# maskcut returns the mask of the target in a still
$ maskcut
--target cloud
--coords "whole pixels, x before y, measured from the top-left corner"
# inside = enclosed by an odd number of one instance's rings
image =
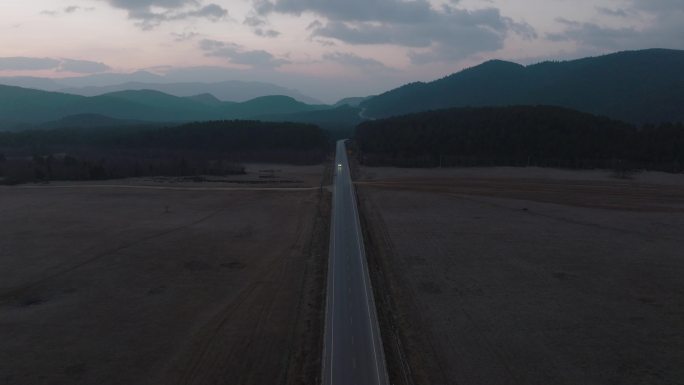
[[[228,11],[220,6],[216,4],[210,4],[193,11],[189,11],[170,16],[173,18],[178,19],[188,18],[190,17],[205,18],[214,21],[220,20],[228,15]]]
[[[270,29],[254,28],[254,33],[259,36],[264,37],[274,38],[279,36],[280,32]]]
[[[633,6],[638,9],[654,12],[684,12],[684,3],[680,0],[632,0]]]
[[[111,70],[111,67],[107,66],[106,64],[97,62],[82,60],[66,59],[62,59],[61,66],[57,69],[60,71],[87,74],[100,73],[105,72]]]
[[[6,57],[0,59],[0,71],[32,71],[51,70],[87,74],[106,72],[112,68],[102,63],[83,60],[69,59],[42,58],[22,57]]]
[[[128,11],[128,17],[133,20],[136,20],[139,27],[145,30],[149,30],[154,28],[164,22],[181,20],[193,18],[202,18],[214,22],[224,19],[228,16],[228,10],[215,3],[204,5],[198,0],[104,0],[114,7]]]
[[[87,12],[92,11],[96,8],[90,7],[83,7],[72,5],[64,8],[60,10],[44,10],[39,13],[42,15],[55,16],[59,15],[63,13],[70,14],[72,14],[79,11],[85,11]]]
[[[267,24],[265,20],[265,19],[255,16],[252,15],[245,18],[243,24],[253,27],[258,27],[263,26]]]
[[[611,49],[613,50],[623,48],[630,42],[639,37],[639,32],[634,29],[629,27],[619,28],[606,28],[593,23],[583,23],[560,18],[556,20],[562,24],[566,25],[566,29],[560,33],[553,33],[547,34],[547,39],[554,41],[572,41],[584,47],[589,47],[603,49]]]
[[[265,19],[254,15],[250,15],[245,18],[243,24],[252,27],[254,33],[258,36],[272,38],[278,37],[280,34],[280,32],[266,27],[268,23]]]
[[[177,33],[171,33],[171,34],[174,38],[175,41],[180,42],[191,40],[199,36],[200,34],[194,31],[185,31],[187,32]]]
[[[574,43],[584,50],[589,49],[599,52],[603,52],[607,50],[620,50],[654,48],[668,48],[681,49],[683,44],[681,38],[684,34],[684,25],[681,21],[684,17],[684,2],[677,0],[631,0],[628,8],[616,10],[597,8],[598,12],[602,14],[621,18],[621,26],[608,26],[593,22],[583,22],[561,18],[555,20],[565,27],[561,32],[546,34],[547,39],[554,41],[568,41]],[[635,15],[634,20],[630,20],[632,15]],[[646,25],[643,20],[650,20]],[[645,14],[650,17],[641,17]]]
[[[24,70],[31,71],[56,69],[62,63],[58,60],[50,58],[13,57],[5,57],[0,59],[0,70],[5,71],[19,71]]]
[[[368,71],[381,71],[394,70],[383,63],[374,59],[362,57],[352,53],[334,52],[332,53],[327,53],[323,55],[323,59],[341,64],[345,66],[354,67]]]
[[[628,14],[625,10],[621,9],[615,9],[597,6],[595,8],[599,14],[607,16],[618,17],[628,17]]]
[[[175,9],[190,5],[195,6],[199,4],[197,0],[107,0],[111,5],[118,8],[130,10],[139,9],[149,9],[152,7],[159,7],[169,9]]]
[[[498,10],[492,8],[477,11],[459,10],[452,10],[447,13],[436,12],[422,22],[410,23],[384,23],[362,22],[354,23],[331,21],[320,27],[315,27],[311,33],[315,36],[335,39],[352,44],[388,44],[414,48],[425,48],[427,52],[413,52],[410,57],[414,63],[423,63],[436,60],[441,61],[459,60],[476,53],[494,51],[503,47],[504,40],[511,27],[509,21],[501,16]],[[527,30],[527,34],[534,33]]]
[[[206,56],[212,57],[227,58],[232,64],[244,65],[256,68],[275,68],[290,62],[283,59],[278,59],[268,52],[263,50],[249,50],[237,44],[207,39],[203,39],[199,45],[200,49],[205,52]]]
[[[274,7],[273,3],[269,0],[253,0],[253,6],[256,13],[261,15],[265,15],[273,11]]]
[[[79,11],[83,11],[88,12],[93,11],[96,9],[93,7],[83,7],[72,5],[64,8],[63,11],[65,13],[71,14]]]
[[[255,4],[255,11],[265,15],[274,12],[298,15],[307,12],[320,16],[324,21],[316,20],[307,27],[313,37],[338,40],[353,45],[365,45],[384,44],[421,49],[409,55],[414,62],[459,60],[476,53],[495,51],[503,47],[504,41],[509,34],[517,34],[526,39],[536,39],[537,33],[529,24],[516,22],[509,18],[502,16],[499,10],[491,7],[473,10],[464,9],[451,5],[443,5],[436,9],[426,0],[357,0],[335,1],[307,0],[280,0],[276,2],[257,0]],[[452,1],[455,6],[459,3]]]
[[[311,12],[325,17],[330,20],[361,21],[418,22],[430,17],[433,12],[430,3],[426,0],[401,1],[393,0],[356,0],[334,1],[308,0],[280,0],[276,3],[259,0],[260,6],[257,10],[261,9],[262,13],[275,12],[299,15],[305,12]]]

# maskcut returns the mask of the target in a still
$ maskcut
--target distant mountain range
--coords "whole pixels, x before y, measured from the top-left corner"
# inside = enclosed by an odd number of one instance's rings
[[[129,74],[101,74],[88,76],[59,79],[54,79],[31,77],[0,77],[0,84],[47,91],[60,92],[84,96],[97,96],[118,91],[139,90],[153,90],[176,96],[183,97],[207,93],[211,94],[222,101],[242,102],[263,96],[279,95],[288,96],[302,102],[310,104],[322,104],[321,102],[298,91],[268,83],[248,81],[225,81],[214,83],[188,82],[170,82],[165,77],[144,71],[140,71]]]
[[[528,66],[502,61],[491,61],[429,83],[412,83],[361,102],[364,117],[381,118],[423,111],[455,107],[523,105],[554,105],[605,116],[634,123],[659,123],[665,121],[684,121],[684,51],[659,49],[623,52],[598,57],[562,62],[547,62]]]
[[[153,122],[180,122],[231,119],[257,119],[262,115],[298,113],[325,109],[329,106],[306,104],[287,96],[268,96],[260,97],[244,102],[223,102],[208,94],[186,97],[179,97],[152,90],[114,92],[92,97],[87,97],[69,94],[36,90],[10,86],[0,86],[0,117],[4,123],[10,122],[28,124],[38,124],[55,121],[76,115],[102,116],[113,119]]]
[[[229,119],[246,119],[311,123],[347,135],[360,121],[424,111],[456,107],[527,105],[559,106],[638,124],[684,120],[684,51],[653,49],[619,53],[598,57],[562,62],[548,62],[526,66],[504,61],[490,61],[429,83],[412,83],[377,96],[345,98],[332,106],[321,104],[294,91],[263,83],[246,82],[196,83],[155,83],[160,76],[145,72],[130,74],[103,74],[91,79],[75,78],[57,81],[37,78],[11,78],[14,82],[38,88],[63,89],[68,82],[72,93],[52,92],[0,84],[0,129],[23,129],[32,127],[83,126],[101,126],[123,121],[122,125],[143,122],[169,123]],[[124,79],[134,79],[130,82],[108,85]],[[250,96],[248,100],[226,101]],[[99,85],[82,87],[86,83]]]

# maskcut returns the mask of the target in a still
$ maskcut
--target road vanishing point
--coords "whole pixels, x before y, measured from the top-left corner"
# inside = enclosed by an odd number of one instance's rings
[[[343,139],[337,142],[333,196],[330,248],[327,289],[325,339],[322,376],[324,385],[388,385],[388,378],[373,294],[365,252],[354,189],[351,177],[345,142]]]

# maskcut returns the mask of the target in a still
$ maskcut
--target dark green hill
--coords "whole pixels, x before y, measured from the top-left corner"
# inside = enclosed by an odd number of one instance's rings
[[[266,96],[240,103],[218,101],[210,95],[200,95],[193,97],[178,97],[152,90],[122,91],[91,97],[86,97],[27,89],[0,85],[0,116],[4,122],[9,122],[13,125],[32,125],[56,121],[69,116],[82,115],[100,115],[115,119],[155,122],[179,122],[253,118],[260,115],[287,114],[321,110],[331,108],[323,105],[309,105],[286,96]]]
[[[85,100],[84,97],[53,92],[41,91],[10,86],[0,85],[0,116],[3,120],[7,121],[29,123],[35,123],[56,120],[64,116],[73,115],[65,111],[71,106]]]
[[[365,116],[379,118],[415,112],[454,107],[483,106],[530,105],[544,104],[560,106],[636,123],[672,121],[684,121],[684,51],[659,49],[623,52],[603,56],[563,62],[548,62],[527,66],[501,61],[491,61],[429,83],[412,83],[360,103]]]
[[[321,110],[330,108],[329,106],[321,105],[311,105],[300,102],[288,96],[279,96],[268,96],[260,97],[241,103],[225,103],[222,110],[225,115],[224,118],[230,118],[234,119],[241,118],[254,118],[261,115],[284,114],[295,113],[309,111]]]
[[[200,102],[207,105],[213,106],[217,106],[223,103],[223,102],[210,93],[205,93],[201,94],[188,97],[185,98],[188,99]]]
[[[42,129],[51,129],[67,127],[77,128],[116,127],[138,125],[143,125],[147,122],[131,120],[114,119],[107,116],[96,114],[80,114],[78,115],[73,115],[54,121],[43,123],[38,127]]]

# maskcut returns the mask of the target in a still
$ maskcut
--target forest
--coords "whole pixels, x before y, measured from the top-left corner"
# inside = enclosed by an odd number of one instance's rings
[[[46,182],[52,180],[91,180],[149,176],[229,175],[244,173],[244,162],[265,162],[299,164],[316,164],[324,160],[330,149],[330,141],[326,133],[314,125],[290,123],[269,123],[254,121],[212,121],[173,126],[146,125],[102,128],[67,128],[47,130],[32,130],[17,132],[0,132],[0,183],[11,184],[30,182]]]
[[[681,173],[684,169],[684,125],[667,123],[659,125],[634,126],[623,122],[563,108],[544,106],[513,106],[509,107],[460,108],[431,111],[386,119],[364,122],[357,127],[354,138],[363,164],[374,166],[432,167],[473,166],[531,166],[585,169],[602,168],[621,170],[655,170]]]

